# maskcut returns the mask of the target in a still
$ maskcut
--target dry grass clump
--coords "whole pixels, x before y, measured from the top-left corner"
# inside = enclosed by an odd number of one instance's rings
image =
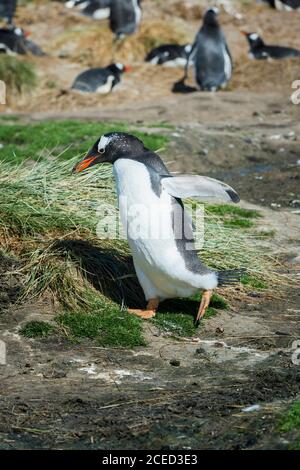
[[[174,43],[179,44],[188,42],[189,39],[185,31],[175,22],[171,23],[163,20],[157,20],[153,21],[144,21],[141,25],[140,29],[137,34],[125,38],[114,43],[114,37],[106,23],[98,24],[94,23],[87,27],[78,27],[70,29],[58,37],[52,44],[51,49],[54,51],[65,50],[73,61],[85,64],[89,66],[103,66],[115,61],[122,61],[126,63],[132,63],[138,61],[143,61],[148,51],[153,48],[165,43]]]
[[[251,90],[255,90],[255,92],[263,92],[268,87],[270,91],[277,89],[284,89],[287,96],[288,96],[290,89],[292,93],[291,85],[295,80],[299,79],[300,73],[300,63],[299,58],[293,58],[282,60],[250,60],[247,56],[243,56],[235,64],[234,73],[228,88],[231,90],[240,89]]]

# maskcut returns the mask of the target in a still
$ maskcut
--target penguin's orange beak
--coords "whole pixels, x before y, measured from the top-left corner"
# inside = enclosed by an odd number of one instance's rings
[[[95,156],[91,157],[87,157],[83,160],[75,165],[72,171],[76,173],[78,173],[84,170],[90,166],[95,161],[97,157]]]
[[[248,36],[248,32],[244,31],[245,30],[240,30],[240,33],[245,36]]]
[[[130,66],[125,66],[124,69],[125,74],[127,72],[132,72],[132,67]]]

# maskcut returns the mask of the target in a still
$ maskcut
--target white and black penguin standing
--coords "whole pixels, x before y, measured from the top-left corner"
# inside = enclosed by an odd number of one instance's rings
[[[223,32],[218,22],[218,16],[219,12],[217,8],[211,8],[206,11],[204,17],[203,24],[195,39],[189,59],[193,59],[195,64],[195,78],[197,83],[201,90],[208,91],[216,91],[221,87],[225,87],[232,75],[232,58]]]
[[[142,17],[141,0],[111,0],[110,13],[110,27],[112,31],[116,36],[118,38],[135,33],[137,29]]]
[[[131,67],[128,67],[120,63],[116,63],[103,68],[92,68],[85,71],[79,74],[74,81],[71,88],[78,91],[86,93],[95,93],[106,94],[110,93],[115,86],[121,81],[121,75],[125,72],[129,71]]]
[[[143,289],[147,303],[146,310],[128,310],[143,318],[150,318],[154,316],[160,302],[166,299],[181,297],[189,297],[196,294],[200,289],[204,291],[196,320],[196,325],[201,320],[209,304],[213,290],[218,286],[240,281],[241,270],[216,271],[205,266],[198,257],[194,244],[192,220],[185,210],[181,198],[195,197],[204,200],[219,200],[225,202],[239,202],[239,196],[231,187],[219,181],[202,176],[190,175],[172,176],[159,156],[145,147],[142,141],[128,133],[114,132],[105,135],[98,139],[84,159],[74,167],[73,172],[79,172],[95,164],[104,163],[112,164],[118,194],[120,215],[126,231],[138,279]]]
[[[0,18],[2,18],[6,19],[6,20],[9,25],[13,25],[13,20],[15,13],[17,5],[17,0],[1,0],[0,3]]]

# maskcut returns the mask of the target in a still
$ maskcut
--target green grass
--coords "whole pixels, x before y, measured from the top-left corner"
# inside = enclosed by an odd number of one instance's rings
[[[300,429],[300,401],[296,401],[291,407],[282,418],[279,424],[279,431],[284,432],[288,432]]]
[[[241,281],[244,286],[247,286],[258,289],[266,289],[268,286],[268,284],[262,280],[257,277],[246,274],[244,276],[243,274]]]
[[[99,345],[103,347],[134,347],[146,345],[142,332],[142,321],[137,317],[124,311],[120,311],[117,307],[101,309],[96,307],[92,314],[88,314],[84,311],[80,311],[72,313],[63,313],[56,317],[57,323],[67,329],[71,339],[81,339],[88,338],[94,340]]]
[[[35,87],[37,80],[36,74],[34,66],[30,63],[11,56],[1,55],[0,60],[0,80],[4,81],[6,85],[6,90],[8,98],[11,99],[17,93],[21,93],[31,91]]]
[[[245,209],[235,205],[221,204],[223,205],[209,205],[206,207],[206,211],[211,214],[213,214],[221,216],[228,216],[226,215],[234,216],[238,216],[241,218],[251,219],[260,218],[261,214],[257,211],[255,210]]]
[[[28,338],[45,338],[51,335],[54,331],[54,327],[50,324],[46,322],[42,321],[31,321],[27,323],[21,328],[20,333],[24,336]]]
[[[131,129],[127,125],[120,123],[108,123],[67,120],[65,121],[45,121],[37,123],[17,123],[9,124],[5,123],[0,125],[0,141],[4,146],[0,151],[0,160],[6,160],[12,163],[19,163],[27,159],[36,160],[58,157],[61,159],[68,160],[76,155],[84,155],[88,150],[100,136],[106,133],[114,131],[129,131],[139,138],[141,138],[147,147],[155,151],[168,145],[169,137],[151,133],[141,132],[135,129]]]
[[[198,294],[189,299],[175,299],[162,303],[158,312],[152,321],[159,329],[172,335],[188,337],[194,335],[198,329],[194,327],[194,322],[199,306],[201,299],[201,294]],[[228,309],[228,304],[221,295],[214,294],[211,299],[210,306],[207,310],[203,319],[204,323],[208,319],[218,314],[217,310]]]

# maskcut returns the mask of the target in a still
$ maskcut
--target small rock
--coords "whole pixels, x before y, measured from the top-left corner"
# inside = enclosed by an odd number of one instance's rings
[[[254,291],[252,293],[251,291],[248,295],[249,297],[258,298],[262,297],[262,294],[258,292]]]
[[[224,332],[224,327],[220,326],[218,326],[215,331],[217,334],[223,334]]]
[[[171,359],[170,361],[170,365],[177,367],[180,366],[180,361],[176,359]]]
[[[283,137],[282,136],[281,134],[274,134],[270,136],[269,135],[269,140],[279,140]]]
[[[242,412],[247,412],[245,413],[257,411],[262,407],[260,405],[256,404],[249,406],[242,409]]]

